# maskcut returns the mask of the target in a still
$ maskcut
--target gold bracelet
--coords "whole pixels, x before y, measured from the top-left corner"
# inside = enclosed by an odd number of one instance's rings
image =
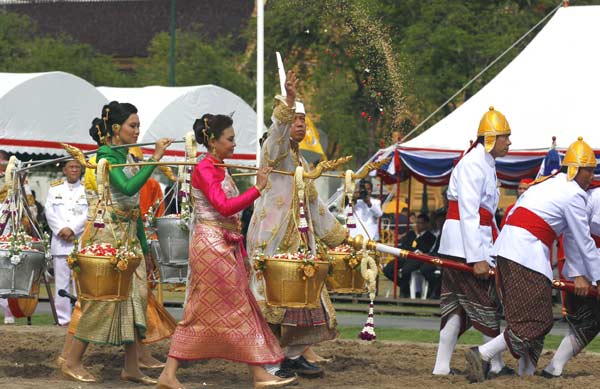
[[[262,191],[257,185],[256,185],[253,186],[258,190],[259,194],[263,195],[262,194],[262,192],[264,189],[264,187]]]

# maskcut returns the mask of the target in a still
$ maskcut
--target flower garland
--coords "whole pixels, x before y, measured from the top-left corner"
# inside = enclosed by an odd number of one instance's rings
[[[294,253],[278,253],[270,257],[266,256],[261,250],[257,249],[253,256],[253,267],[257,274],[257,279],[262,279],[264,270],[266,269],[266,261],[268,258],[294,260],[299,262],[299,269],[303,274],[302,279],[305,280],[314,276],[319,267],[319,263],[315,263],[320,259],[318,257],[307,251],[302,249],[298,252]]]
[[[328,253],[333,254],[346,254],[348,266],[354,271],[361,263],[358,253],[350,246],[346,244],[341,245],[329,250]]]
[[[15,234],[9,233],[9,234],[0,236],[0,250],[7,250],[5,257],[10,256],[10,261],[12,265],[16,266],[20,264],[22,259],[21,256],[21,252],[25,250],[34,250],[28,243],[32,242],[34,238],[24,233],[24,231],[21,231]],[[39,242],[39,239],[35,240]]]
[[[77,258],[79,245],[78,243],[78,239],[74,239],[73,242],[73,248],[70,254],[68,255],[66,260],[69,267],[71,269],[75,272],[79,272],[81,270],[80,269]]]
[[[97,173],[96,175],[97,179],[98,201],[95,209],[96,214],[93,225],[96,228],[105,228],[104,218],[103,218],[106,206],[107,200],[109,196],[107,192],[108,188],[108,170],[109,164],[107,160],[103,158],[97,162]]]
[[[16,162],[18,161],[15,156],[11,156],[5,171],[5,185],[7,189],[6,197],[3,203],[0,207],[2,211],[0,215],[0,233],[3,232],[9,220],[13,219],[13,222],[16,216],[17,212],[14,196],[14,171]]]
[[[303,178],[304,174],[304,170],[302,166],[298,166],[295,171],[294,180],[298,194],[299,204],[299,222],[298,229],[300,233],[304,233],[308,232],[308,224],[305,215],[304,200],[305,188],[305,184]]]
[[[114,267],[115,271],[123,271],[127,270],[129,262],[138,258],[142,255],[134,248],[133,250],[125,245],[119,245],[120,242],[117,242],[118,247],[114,247],[111,243],[96,243],[85,247],[78,251],[77,250],[77,243],[75,240],[74,249],[67,259],[68,266],[75,271],[79,271],[78,260],[77,261],[78,255],[85,255],[99,257],[106,257]],[[135,247],[135,240],[130,241],[131,246]]]
[[[183,176],[179,193],[181,200],[181,212],[180,217],[182,224],[187,227],[191,221],[192,215],[192,208],[190,200],[192,166],[182,166]],[[194,132],[190,131],[185,136],[185,156],[186,162],[196,162],[197,144],[195,138]]]
[[[377,338],[376,337],[374,322],[374,312],[373,308],[374,306],[373,302],[375,297],[376,285],[376,278],[378,273],[377,262],[371,257],[366,249],[366,245],[367,241],[366,240],[361,251],[362,255],[361,268],[361,274],[367,282],[367,285],[370,299],[369,312],[367,320],[362,330],[358,336],[361,340],[371,341]]]
[[[356,228],[356,221],[353,212],[354,212],[353,208],[353,204],[352,200],[355,188],[355,184],[353,178],[353,174],[352,170],[346,170],[344,178],[344,183],[345,193],[349,200],[349,208],[348,212],[346,216],[346,225],[348,229],[352,229]]]

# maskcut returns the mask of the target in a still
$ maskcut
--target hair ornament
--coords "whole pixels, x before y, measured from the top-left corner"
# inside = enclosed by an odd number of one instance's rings
[[[106,144],[105,140],[106,138],[106,137],[102,135],[102,132],[100,127],[97,123],[95,126],[97,128],[97,132],[99,139],[102,144]]]
[[[105,116],[102,117],[103,123],[104,121],[104,126],[107,134],[109,134],[108,128],[108,124],[110,108],[107,107],[105,110]]]

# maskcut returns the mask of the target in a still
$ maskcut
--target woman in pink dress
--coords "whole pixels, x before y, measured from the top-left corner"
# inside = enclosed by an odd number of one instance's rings
[[[189,253],[190,269],[187,298],[183,316],[174,333],[166,365],[159,379],[159,388],[183,388],[175,376],[180,361],[219,358],[248,364],[256,387],[277,387],[295,383],[296,377],[283,379],[268,373],[261,365],[279,363],[284,357],[278,343],[263,317],[249,286],[245,261],[247,257],[243,244],[243,236],[240,232],[240,211],[252,204],[266,187],[271,168],[262,168],[257,172],[257,184],[240,195],[233,180],[225,168],[216,166],[232,156],[236,144],[230,116],[206,114],[194,123],[195,136],[198,142],[204,144],[209,152],[196,166],[192,176],[192,192],[195,202]]]

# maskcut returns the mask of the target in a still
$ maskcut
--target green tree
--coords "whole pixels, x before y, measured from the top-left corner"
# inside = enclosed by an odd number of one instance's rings
[[[90,45],[78,43],[68,36],[50,37],[39,36],[37,25],[28,17],[12,13],[0,13],[0,72],[37,72],[60,71],[71,73],[80,77],[95,85],[119,85],[123,83],[125,78],[123,74],[119,72],[110,57],[96,53]]]
[[[251,79],[237,70],[236,64],[241,56],[229,48],[230,39],[226,37],[210,42],[197,32],[176,31],[176,86],[214,84],[229,90],[243,98],[248,103],[252,105],[255,99],[255,88]],[[168,85],[170,37],[169,33],[160,33],[155,36],[150,45],[148,58],[140,59],[137,71],[138,83],[142,85],[156,84],[161,85]]]

